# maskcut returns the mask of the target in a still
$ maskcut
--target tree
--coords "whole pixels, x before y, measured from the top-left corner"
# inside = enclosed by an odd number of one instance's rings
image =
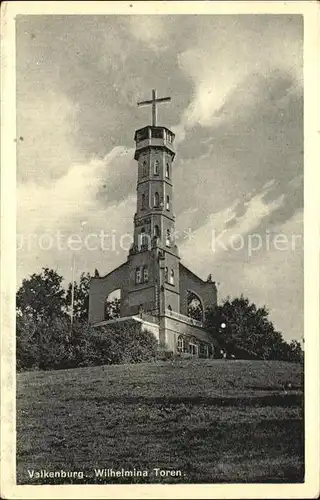
[[[120,317],[120,304],[121,302],[119,298],[114,298],[113,300],[105,302],[105,320],[109,320],[116,319]]]
[[[296,342],[289,344],[285,342],[280,332],[276,331],[273,324],[268,318],[268,311],[265,306],[259,308],[242,295],[238,298],[231,299],[227,298],[223,304],[210,309],[206,313],[206,328],[218,339],[221,346],[226,350],[229,355],[233,354],[237,357],[249,357],[253,358],[295,361],[299,358],[299,350],[300,344]]]
[[[39,345],[36,330],[36,324],[32,317],[24,314],[18,314],[16,322],[16,360],[17,370],[30,370],[38,368],[40,351],[39,353]]]
[[[81,273],[79,284],[78,282],[74,282],[74,300],[73,317],[75,321],[83,322],[88,321],[89,298],[90,282],[90,274]],[[72,288],[72,283],[69,283],[67,290],[66,297],[66,307],[71,308]]]
[[[24,279],[16,295],[16,307],[19,315],[24,315],[36,321],[41,321],[45,319],[56,317],[66,317],[65,296],[65,291],[62,287],[63,278],[55,271],[48,268],[42,268],[42,272],[37,274],[32,274],[28,279]]]

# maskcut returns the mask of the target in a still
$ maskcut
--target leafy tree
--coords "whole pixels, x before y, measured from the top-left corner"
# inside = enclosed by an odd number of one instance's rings
[[[59,316],[35,320],[31,315],[20,315],[17,317],[16,340],[16,357],[18,370],[68,368],[70,365],[69,361],[72,357],[70,350],[70,323],[68,318]]]
[[[264,307],[259,308],[241,294],[240,298],[228,299],[220,306],[210,309],[206,313],[206,327],[218,339],[220,344],[226,351],[229,355],[234,354],[238,357],[256,357],[262,359],[287,360],[294,361],[298,360],[301,348],[300,344],[295,342],[290,344],[284,341],[281,333],[276,331],[272,323],[268,318],[268,310]],[[221,325],[226,326],[223,329]]]
[[[40,354],[39,345],[36,329],[36,324],[32,317],[24,314],[18,314],[16,322],[16,358],[17,370],[30,370],[38,367]]]
[[[105,306],[105,319],[108,320],[116,319],[120,317],[120,304],[121,302],[119,298],[116,298],[110,301],[106,301]]]
[[[297,340],[292,340],[289,345],[290,347],[290,360],[301,363],[305,362],[304,361],[304,352],[301,346],[300,342],[296,341]]]
[[[36,325],[37,338],[39,350],[38,368],[42,370],[69,368],[73,366],[72,362],[73,356],[70,343],[70,338],[72,334],[70,330],[70,321],[68,317],[54,317],[42,321]]]
[[[90,281],[90,274],[81,273],[79,284],[78,282],[74,282],[74,300],[73,317],[75,321],[83,322],[88,320],[89,299]],[[69,283],[67,290],[66,297],[66,306],[70,310],[71,305],[72,291],[72,283]]]
[[[21,286],[18,291],[16,297],[16,306],[18,314],[27,316],[37,321],[41,321],[45,319],[57,317],[62,317],[66,316],[65,301],[65,291],[62,287],[63,278],[55,271],[48,268],[42,268],[42,272],[37,274],[32,274],[28,279],[24,279]]]

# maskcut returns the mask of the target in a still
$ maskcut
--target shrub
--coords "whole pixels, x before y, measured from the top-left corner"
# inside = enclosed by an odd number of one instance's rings
[[[155,337],[151,332],[144,330],[142,332],[141,324],[129,321],[118,323],[101,327],[92,336],[92,347],[88,364],[109,364],[136,363],[144,361],[149,361],[155,358],[157,350],[157,342]]]
[[[75,322],[71,328],[69,318],[53,318],[36,322],[33,318],[21,315],[17,319],[17,346],[16,350],[17,367],[18,371],[39,369],[44,370],[70,368],[106,364],[138,363],[155,359],[158,345],[156,339],[150,331],[142,331],[141,325],[131,321],[117,323],[96,329],[91,328],[87,323]]]

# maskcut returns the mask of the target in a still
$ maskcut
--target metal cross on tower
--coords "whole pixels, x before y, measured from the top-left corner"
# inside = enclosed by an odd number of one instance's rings
[[[156,106],[158,103],[171,101],[171,97],[157,98],[156,97],[156,91],[154,88],[152,91],[152,99],[147,101],[142,101],[137,103],[138,106],[151,105],[152,105],[152,126],[156,126],[157,116],[157,110]]]

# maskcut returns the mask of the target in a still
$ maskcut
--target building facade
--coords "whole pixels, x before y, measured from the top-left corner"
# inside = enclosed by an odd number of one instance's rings
[[[133,221],[133,243],[129,251],[127,261],[106,275],[101,277],[97,274],[91,280],[89,302],[89,321],[93,326],[106,325],[105,306],[108,296],[116,289],[121,289],[120,304],[120,317],[117,321],[131,320],[142,322],[144,328],[151,330],[157,338],[161,347],[171,351],[206,357],[213,354],[215,348],[214,341],[202,326],[206,307],[217,305],[217,288],[210,276],[205,282],[182,264],[175,238],[175,218],[173,210],[173,193],[172,170],[175,155],[174,146],[174,133],[165,127],[153,125],[137,130],[134,138],[136,146],[134,157],[137,163],[137,206]],[[196,302],[200,316],[198,320],[189,317],[190,301]]]

